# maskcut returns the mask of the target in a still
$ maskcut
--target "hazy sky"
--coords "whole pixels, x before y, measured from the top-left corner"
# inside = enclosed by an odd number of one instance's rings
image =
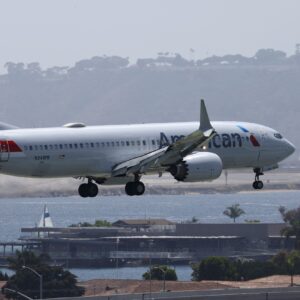
[[[260,48],[273,48],[283,50],[289,54],[294,53],[296,43],[300,43],[300,0],[148,0],[18,0],[0,0],[1,17],[0,22],[0,72],[3,72],[3,65],[8,61],[21,62],[27,62],[39,61],[43,67],[58,65],[72,65],[78,60],[104,54],[113,55],[128,56],[134,62],[137,57],[152,57],[161,51],[179,52],[186,57],[191,58],[190,48],[195,49],[194,58],[201,58],[214,54],[218,55],[240,53],[247,56],[251,56]]]

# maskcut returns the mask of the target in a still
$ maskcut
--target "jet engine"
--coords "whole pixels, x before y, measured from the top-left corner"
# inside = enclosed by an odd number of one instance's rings
[[[221,175],[223,166],[221,158],[217,155],[213,153],[207,152],[199,152],[186,156],[182,162],[176,165],[172,165],[169,169],[169,171],[177,181],[192,182],[203,181],[216,179]]]

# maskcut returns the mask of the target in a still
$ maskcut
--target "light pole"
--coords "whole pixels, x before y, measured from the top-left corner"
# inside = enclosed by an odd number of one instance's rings
[[[120,242],[119,237],[117,237],[116,242],[116,278],[118,281],[118,266],[119,268],[118,263],[118,256],[119,242]]]
[[[22,266],[23,271],[24,270],[27,269],[34,273],[35,275],[39,277],[40,283],[40,299],[43,299],[43,276],[33,269],[29,267],[25,266]]]
[[[153,269],[156,269],[161,271],[163,275],[163,292],[165,292],[165,279],[166,271],[159,267],[153,267]]]
[[[150,274],[149,272],[150,280],[150,298],[152,298],[152,273],[151,275],[152,271],[151,273],[152,265],[152,261],[151,257],[152,251],[150,251],[151,247],[152,249],[153,243],[153,239],[150,239],[149,241],[149,270]]]

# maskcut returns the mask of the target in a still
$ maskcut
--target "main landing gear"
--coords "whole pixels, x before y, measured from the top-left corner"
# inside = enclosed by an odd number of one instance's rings
[[[256,168],[253,170],[255,174],[255,181],[253,183],[253,188],[257,190],[258,190],[262,189],[264,185],[262,181],[259,178],[259,176],[264,175],[264,174],[260,168]]]
[[[145,186],[142,181],[137,180],[139,181],[135,181],[129,182],[125,185],[125,191],[127,195],[132,196],[136,195],[137,196],[143,195],[145,191]]]
[[[98,186],[89,179],[88,182],[89,183],[84,183],[79,186],[78,191],[78,192],[80,196],[85,198],[88,197],[96,197],[98,193]]]

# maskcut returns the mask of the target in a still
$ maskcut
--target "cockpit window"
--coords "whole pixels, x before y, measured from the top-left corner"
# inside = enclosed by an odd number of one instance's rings
[[[281,134],[279,133],[275,133],[274,136],[278,139],[282,139],[283,138]]]

